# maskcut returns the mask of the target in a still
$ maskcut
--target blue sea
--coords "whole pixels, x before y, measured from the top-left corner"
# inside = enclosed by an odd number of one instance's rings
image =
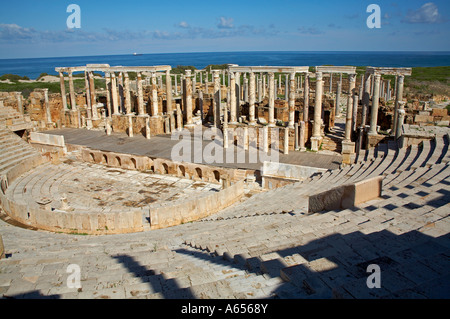
[[[417,67],[450,66],[450,52],[344,52],[340,51],[302,52],[259,52],[217,52],[195,53],[169,53],[133,55],[134,54],[122,55],[86,56],[68,57],[42,58],[12,59],[0,59],[0,75],[9,73],[36,79],[41,73],[56,74],[55,67],[82,66],[87,64],[106,63],[112,66],[136,66],[169,65],[173,67],[180,65],[191,65],[199,69],[211,64],[225,64],[230,63],[245,66],[307,66],[330,65],[374,66],[395,67]]]

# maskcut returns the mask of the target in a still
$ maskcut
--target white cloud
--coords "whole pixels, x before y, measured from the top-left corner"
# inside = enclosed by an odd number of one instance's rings
[[[230,29],[234,27],[233,22],[233,18],[220,17],[219,19],[219,23],[218,23],[217,27],[221,29]]]
[[[402,21],[408,23],[419,23],[430,24],[443,22],[443,17],[439,14],[438,7],[432,2],[428,2],[430,3],[425,3],[422,7],[416,10],[409,11],[406,16]]]
[[[188,23],[184,21],[181,21],[178,25],[179,27],[184,28],[188,28],[190,27]]]

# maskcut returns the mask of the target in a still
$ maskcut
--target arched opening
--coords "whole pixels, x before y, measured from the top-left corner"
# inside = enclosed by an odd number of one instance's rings
[[[202,170],[200,168],[196,168],[195,170],[198,178],[201,179],[202,179]]]
[[[179,168],[179,172],[180,176],[181,176],[185,177],[186,175],[186,170],[184,166],[182,165],[180,165]]]
[[[93,153],[90,153],[90,155],[91,161],[95,163],[95,157]]]
[[[106,164],[107,166],[108,163],[108,159],[106,154],[103,154],[102,159],[102,164]]]
[[[163,173],[165,174],[169,174],[169,168],[167,164],[165,163],[163,163],[162,167],[163,165]]]
[[[137,163],[135,158],[131,158],[131,169],[137,169]]]
[[[216,170],[213,171],[215,181],[220,182],[220,173]]]
[[[116,156],[115,158],[116,166],[120,166],[119,167],[121,166],[121,161],[120,157]]]

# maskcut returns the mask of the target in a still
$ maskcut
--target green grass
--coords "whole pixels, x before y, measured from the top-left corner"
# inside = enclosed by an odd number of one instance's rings
[[[22,92],[23,97],[27,98],[32,91],[36,89],[41,89],[48,88],[50,93],[60,93],[60,82],[32,82],[28,83],[20,82],[14,82],[12,83],[0,83],[0,91],[7,92],[15,92],[13,91]],[[85,79],[74,79],[74,90],[77,92],[85,90]],[[95,89],[106,89],[105,80],[101,79],[94,79]],[[65,84],[67,94],[69,91],[69,85],[67,80]]]

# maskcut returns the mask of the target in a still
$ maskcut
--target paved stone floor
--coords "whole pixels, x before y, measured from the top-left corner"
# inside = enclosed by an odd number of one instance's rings
[[[116,152],[170,159],[172,149],[180,140],[171,140],[171,135],[163,135],[153,136],[149,141],[143,135],[136,135],[132,137],[128,137],[125,133],[113,133],[108,136],[104,131],[98,131],[82,129],[62,129],[47,131],[45,133],[64,136],[66,144],[80,145],[99,150]],[[314,167],[332,169],[338,169],[343,160],[338,153],[330,154],[320,154],[309,152],[297,152],[292,151],[288,154],[279,153],[279,162]],[[246,151],[245,163],[237,163],[236,149],[235,156],[236,161],[233,163],[228,163],[224,160],[219,163],[214,163],[215,166],[246,169],[253,169],[257,170],[261,169],[262,163],[253,163],[249,161],[249,155]],[[192,143],[191,158],[193,163],[200,151],[204,154],[204,150],[206,146],[210,141],[204,141],[202,150]],[[207,164],[204,160],[202,164]]]
[[[15,202],[31,205],[37,205],[36,202],[45,199],[50,199],[52,208],[81,212],[118,212],[124,209],[144,209],[149,205],[180,200],[210,191],[216,191],[220,189],[220,185],[190,180],[167,175],[153,174],[117,168],[111,168],[101,165],[74,161],[69,158],[57,165],[48,163],[26,173],[15,180],[8,190]],[[67,204],[69,208],[62,208],[61,198],[67,198]]]

